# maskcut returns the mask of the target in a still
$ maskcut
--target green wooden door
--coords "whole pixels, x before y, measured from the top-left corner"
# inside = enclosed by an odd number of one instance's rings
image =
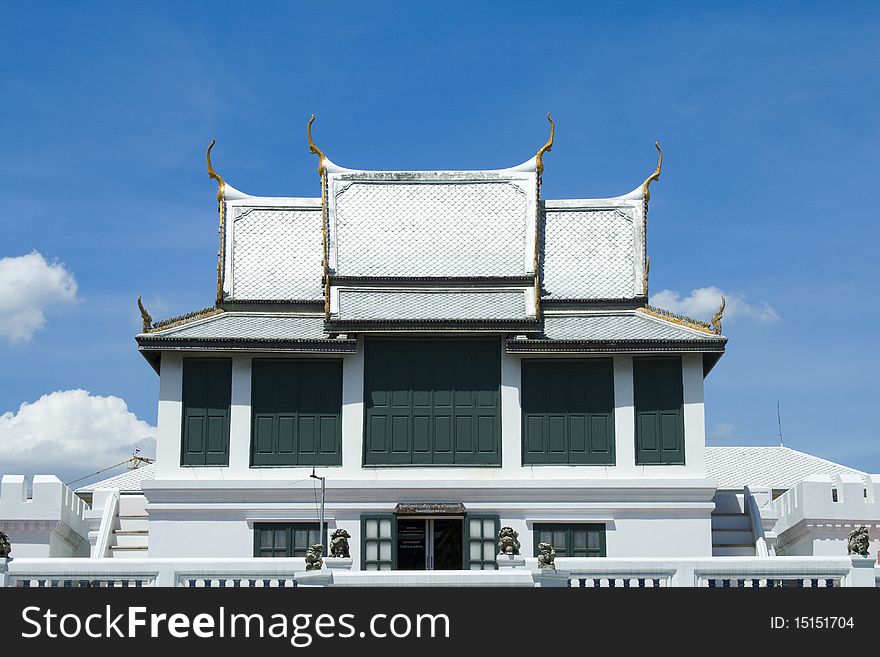
[[[365,438],[364,461],[365,465],[500,465],[500,343],[497,339],[391,340],[367,339],[365,365]]]
[[[480,514],[468,513],[464,520],[464,568],[471,570],[497,570],[498,536],[500,521],[498,514]]]
[[[609,359],[580,359],[576,360],[522,360],[522,404],[523,464],[590,464],[613,465],[615,461],[614,436],[614,386],[613,361]]]
[[[680,356],[660,358],[634,358],[633,362],[636,433],[636,464],[685,464],[684,435],[682,365]]]
[[[228,466],[229,440],[229,414],[231,395],[231,359],[183,359],[181,465],[192,466]]]
[[[252,423],[251,460],[253,466],[342,465],[341,447],[342,363],[338,360],[315,359],[291,360],[258,360],[252,362]]]

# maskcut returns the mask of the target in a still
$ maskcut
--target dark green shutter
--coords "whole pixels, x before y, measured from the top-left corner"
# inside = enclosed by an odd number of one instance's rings
[[[471,570],[497,570],[497,557],[498,549],[497,545],[500,520],[498,514],[476,514],[468,513],[464,518],[464,568]]]
[[[647,464],[685,464],[684,439],[682,365],[680,356],[663,358],[633,358],[636,447],[636,463],[640,465]]]
[[[533,555],[538,556],[538,543],[548,543],[552,545],[558,557],[602,557],[607,556],[606,547],[606,529],[604,524],[589,524],[573,523],[569,524],[551,523],[534,524],[533,531]]]
[[[614,434],[614,384],[613,361],[609,359],[581,359],[577,360],[522,360],[522,406],[523,464],[590,464],[613,465],[615,461]]]
[[[445,465],[449,464],[500,465],[500,344],[497,339],[387,340],[373,338],[366,341],[365,374],[365,438],[364,461],[365,465]]]
[[[183,359],[182,397],[183,401],[181,455],[181,466],[227,466],[229,447],[229,414],[231,395],[231,359]]]
[[[341,445],[342,367],[341,361],[320,359],[298,360],[256,360],[252,364],[252,423],[251,462],[253,466],[342,465]]]
[[[319,522],[302,522],[300,523],[258,523],[254,525],[254,557],[305,557],[308,547],[319,542]]]
[[[395,514],[366,514],[361,516],[361,570],[396,570],[397,532],[397,518]]]

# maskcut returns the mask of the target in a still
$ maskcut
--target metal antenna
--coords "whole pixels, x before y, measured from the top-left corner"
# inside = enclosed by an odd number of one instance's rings
[[[780,447],[784,447],[783,436],[781,421],[780,403],[777,399],[777,411],[778,431],[778,435]]]

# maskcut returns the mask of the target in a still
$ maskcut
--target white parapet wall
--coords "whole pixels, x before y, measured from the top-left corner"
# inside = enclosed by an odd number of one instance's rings
[[[12,547],[11,557],[84,557],[89,555],[88,528],[83,517],[88,505],[54,475],[37,475],[33,477],[32,494],[28,496],[28,483],[25,475],[4,475],[0,484],[0,530],[8,534]]]
[[[870,540],[869,553],[876,559],[880,544],[880,474],[863,477],[857,475],[827,476],[813,476],[799,483],[773,502],[773,506],[779,518],[775,527],[777,537],[777,553],[786,556],[843,556],[847,554],[847,539],[850,531],[864,524],[868,529]]]

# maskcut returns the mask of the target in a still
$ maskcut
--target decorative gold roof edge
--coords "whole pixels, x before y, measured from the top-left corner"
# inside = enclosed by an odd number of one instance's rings
[[[719,308],[711,318],[710,322],[711,330],[716,334],[720,335],[722,332],[722,319],[726,304],[726,298],[722,295]]]
[[[704,322],[688,317],[676,314],[670,311],[652,306],[647,305],[637,310],[651,316],[661,319],[689,328],[712,334],[721,334],[715,332],[712,328],[709,323]]]
[[[151,331],[153,322],[152,318],[149,312],[147,311],[142,303],[140,294],[137,299],[137,305],[140,312],[143,324],[143,332],[146,333]]]
[[[217,197],[218,203],[222,203],[225,190],[225,180],[217,173],[212,164],[211,157],[211,151],[216,142],[213,138],[207,149],[206,154],[207,167],[209,178],[216,180],[218,183],[218,188]]]
[[[316,115],[312,114],[310,119],[307,124],[307,135],[310,153],[317,155],[319,156],[318,172],[319,176],[323,177],[325,173],[324,160],[327,159],[325,153],[314,143],[312,136],[311,127]]]
[[[163,320],[153,323],[150,330],[144,330],[144,333],[155,332],[175,328],[194,321],[208,318],[217,315],[222,314],[225,310],[215,307],[209,307],[178,316]]]
[[[644,201],[646,206],[650,199],[650,189],[649,189],[651,182],[659,180],[662,167],[663,156],[663,152],[658,142],[655,141],[655,146],[659,154],[658,163],[653,173],[644,181],[642,185]]]
[[[550,123],[551,127],[550,135],[547,141],[538,151],[536,155],[536,168],[538,176],[540,177],[544,171],[543,158],[544,153],[551,151],[554,143],[555,133],[555,125],[549,112],[547,114],[547,118]]]

